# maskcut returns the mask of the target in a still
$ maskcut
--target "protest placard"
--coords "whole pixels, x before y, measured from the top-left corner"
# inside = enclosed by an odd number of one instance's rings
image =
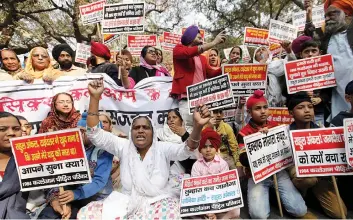
[[[320,5],[312,8],[312,21],[316,28],[320,28],[325,22],[325,16],[324,5]],[[306,22],[306,11],[304,10],[301,11],[296,13],[293,13],[292,18],[293,25],[297,27],[298,31],[304,31]]]
[[[286,168],[293,164],[293,158],[288,130],[286,125],[282,125],[273,128],[269,130],[267,134],[257,133],[244,137],[244,144],[245,144],[253,179],[256,184]]]
[[[269,44],[268,40],[269,32],[269,31],[265,29],[261,29],[249,27],[245,27],[244,36],[244,45],[257,47],[260,46],[268,46]]]
[[[181,37],[181,35],[168,32],[163,32],[163,42],[161,42],[161,46],[163,49],[164,50],[169,51],[173,51],[173,49],[176,45],[180,43]]]
[[[105,1],[106,0],[100,0],[102,1],[97,1],[93,3],[80,6],[79,7],[80,14],[81,16],[81,20],[83,24],[84,25],[93,24],[101,22],[103,18],[103,8]]]
[[[339,127],[335,128],[330,128],[310,129],[290,131],[296,169],[296,176],[301,177],[327,176],[344,175],[353,175],[353,168],[349,167],[346,158],[343,127]]]
[[[220,76],[205,80],[204,81],[187,87],[187,94],[188,100],[189,114],[193,114],[194,110],[198,105],[203,104],[207,106],[209,110],[212,110],[226,107],[234,104],[234,100],[229,79],[229,77],[226,73],[225,75],[220,75]]]
[[[120,35],[116,34],[103,34],[103,43],[106,45],[111,43],[120,38]]]
[[[81,43],[77,43],[75,57],[75,62],[82,63],[82,64],[86,64],[87,59],[91,56],[91,47],[92,46]]]
[[[128,49],[132,55],[133,56],[140,56],[142,48],[147,45],[155,47],[156,45],[157,47],[157,35],[128,35],[127,38],[127,45]]]
[[[234,96],[252,96],[255,90],[261,90],[266,92],[267,82],[267,64],[225,64],[222,66],[223,74],[228,74],[231,82],[232,89]]]
[[[271,43],[275,43],[279,44],[284,40],[290,41],[291,42],[295,39],[297,38],[297,30],[296,26],[276,20],[271,19],[270,21],[269,32],[269,42]]]
[[[80,131],[78,128],[77,128],[29,136],[16,138],[10,140],[14,157],[16,162],[18,172],[22,191],[27,191],[76,184],[87,183],[91,182],[91,178]]]
[[[133,32],[144,32],[145,12],[145,3],[140,3],[118,4],[108,4],[104,5],[103,19],[102,24],[102,34],[115,34]]]
[[[275,57],[279,58],[284,55],[286,55],[286,52],[285,51],[280,44],[272,43],[270,43],[269,48],[271,54],[274,59]]]
[[[344,120],[344,130],[345,144],[345,148],[347,160],[348,164],[353,167],[353,118],[347,118],[345,119]]]
[[[317,89],[321,89],[336,86],[336,81],[334,72],[334,68],[332,56],[330,54],[321,56],[304,59],[289,62],[285,64],[285,73],[288,93],[291,94],[295,93],[299,91],[312,91]]]
[[[282,107],[269,107],[269,116],[267,119],[268,122],[275,122],[282,125],[283,124],[289,125],[290,124],[293,122],[294,122],[294,120],[293,116],[289,114],[288,108]]]
[[[227,123],[230,123],[235,122],[235,118],[237,109],[238,107],[239,101],[239,97],[234,97],[235,103],[235,104],[229,107],[223,108],[223,112],[222,110],[223,116],[223,121]]]
[[[183,179],[180,200],[180,211],[181,217],[200,215],[210,213],[222,213],[236,208],[240,208],[244,206],[237,169],[214,175],[195,177]]]

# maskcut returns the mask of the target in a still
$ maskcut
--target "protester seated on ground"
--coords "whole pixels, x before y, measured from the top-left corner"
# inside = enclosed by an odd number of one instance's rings
[[[4,80],[13,80],[12,77],[17,78],[14,76],[24,71],[22,67],[21,68],[21,64],[20,60],[15,52],[11,49],[2,49],[0,52],[0,58],[1,68],[7,72],[10,76],[10,79],[8,76],[4,75],[4,77],[1,77],[3,81]]]
[[[27,82],[33,82],[34,79],[42,79],[45,81],[51,82],[53,81],[62,75],[62,71],[54,69],[51,63],[50,57],[47,50],[45,48],[41,47],[35,47],[30,51],[29,55],[24,72],[22,72],[18,74],[14,77],[16,80],[24,80]]]
[[[219,52],[217,49],[213,48],[204,53],[204,54],[206,58],[207,64],[207,68],[212,69],[218,70],[219,69],[221,65],[220,61]]]
[[[63,74],[61,75],[64,76],[81,76],[85,74],[86,72],[84,69],[74,65],[73,63],[75,58],[75,53],[72,49],[68,44],[59,44],[54,47],[52,51],[52,55],[55,60],[59,63],[59,70],[61,70]]]
[[[234,46],[231,50],[229,54],[229,59],[228,64],[235,64],[242,63],[242,59],[243,53],[242,48],[239,46]]]
[[[61,219],[63,211],[63,206],[66,205],[66,209],[69,209],[67,216],[70,216],[70,219],[76,219],[78,210],[92,201],[97,201],[102,200],[109,196],[113,189],[110,173],[112,166],[113,155],[99,148],[91,143],[86,134],[87,120],[87,113],[83,113],[81,118],[77,125],[81,132],[86,155],[89,165],[92,182],[85,184],[80,184],[64,186],[65,191],[59,193],[59,188],[53,188],[46,191],[46,195],[48,204],[39,215],[38,219]]]
[[[209,127],[215,130],[221,137],[221,144],[219,148],[219,152],[222,159],[226,161],[228,164],[230,169],[232,170],[237,168],[237,166],[242,166],[240,165],[242,164],[238,163],[239,157],[239,150],[237,141],[232,128],[231,126],[223,121],[224,116],[223,111],[222,109],[216,109],[212,111],[212,115],[213,117],[208,124],[208,128]]]
[[[326,214],[332,218],[341,218],[340,210],[339,205],[338,198],[336,195],[333,184],[329,178],[322,177],[312,177],[300,178],[296,176],[296,170],[295,166],[291,166],[288,170],[293,183],[296,188],[300,190],[303,196],[307,195],[307,191],[311,190],[319,202],[323,210]],[[294,130],[311,129],[319,128],[320,127],[311,121],[314,116],[314,106],[311,99],[306,92],[302,91],[289,96],[288,107],[289,112],[294,117],[294,122],[289,126],[290,130]],[[343,201],[341,200],[345,214],[347,214],[347,210],[345,206]]]
[[[250,169],[249,162],[244,144],[244,137],[259,132],[267,133],[269,129],[278,126],[278,123],[266,121],[269,115],[268,104],[263,92],[257,89],[252,96],[248,99],[246,104],[248,113],[252,116],[249,122],[239,133],[237,139],[241,150],[240,152],[239,159],[245,170],[245,174],[249,177],[248,182],[248,191],[247,195],[248,199],[249,214],[252,219],[267,219],[270,215],[269,187],[274,187],[274,185],[272,177],[267,178],[259,183],[255,184],[252,177]],[[281,200],[287,212],[294,217],[305,217],[307,211],[307,207],[302,197],[291,181],[286,170],[282,170],[276,174],[277,176],[279,192]]]
[[[189,134],[186,130],[184,126],[183,120],[180,115],[179,111],[174,109],[169,111],[167,119],[164,124],[162,128],[157,129],[157,137],[159,141],[169,142],[179,144],[183,143],[189,138]],[[181,182],[183,178],[190,177],[192,166],[196,160],[196,157],[192,157],[182,161],[171,161],[171,164],[169,178],[169,184],[172,188],[175,196],[180,197],[181,187]]]
[[[192,168],[191,177],[198,177],[219,174],[224,172],[229,171],[229,167],[226,161],[223,160],[217,153],[220,147],[222,142],[221,140],[221,136],[211,128],[207,128],[202,131],[201,136],[199,147],[199,151],[203,156],[197,160],[194,164]],[[226,212],[216,214],[212,213],[206,214],[205,217],[209,219],[235,219],[239,218],[240,214],[240,207]]]
[[[156,49],[154,47],[150,46],[146,46],[142,49],[140,57],[140,65],[138,66],[133,67],[129,72],[125,70],[125,65],[126,66],[125,62],[121,59],[118,60],[118,65],[123,67],[121,70],[121,82],[125,89],[130,89],[134,88],[137,83],[146,78],[157,76],[170,76],[170,74],[166,68],[156,63],[157,59],[156,53]]]
[[[286,88],[286,84],[284,66],[284,60],[280,59],[276,60],[272,60],[272,55],[267,47],[261,46],[255,50],[253,59],[253,63],[258,64],[268,64],[267,71],[268,69],[267,81],[268,79],[268,85],[267,89],[266,94],[268,101],[269,107],[283,107],[286,102],[286,98],[281,94]]]
[[[43,133],[56,131],[73,128],[77,128],[77,122],[80,120],[81,114],[75,110],[73,99],[71,95],[67,93],[59,93],[52,98],[51,107],[48,117],[43,120],[39,129],[39,133]]]
[[[124,218],[129,219],[153,219],[157,218],[174,219],[180,219],[179,199],[170,195],[168,181],[170,170],[170,161],[176,161],[185,160],[195,153],[194,150],[197,149],[202,127],[209,121],[210,113],[206,106],[198,106],[198,111],[194,111],[194,124],[193,131],[186,142],[182,144],[176,144],[168,142],[158,142],[151,120],[146,116],[138,116],[132,120],[131,132],[129,136],[129,140],[117,137],[101,129],[97,125],[99,124],[98,111],[100,97],[104,90],[103,84],[103,80],[97,80],[90,82],[89,87],[90,101],[87,122],[87,135],[93,144],[112,153],[121,159],[121,174],[122,188],[121,193],[113,191],[111,195],[104,201],[91,203],[80,211],[78,218],[87,218],[102,219],[102,213],[106,219]]]
[[[315,119],[315,123],[321,127],[324,127],[326,119],[330,116],[330,108],[331,92],[332,92],[331,88],[327,88],[329,89],[325,89],[310,91],[307,92],[310,97],[311,97],[314,107]],[[321,55],[320,47],[320,43],[307,36],[301,36],[293,41],[292,45],[293,51],[299,59],[304,59],[309,58],[316,57]],[[284,96],[288,96],[286,89],[284,92]]]
[[[210,78],[220,75],[222,72],[221,68],[216,69],[211,69],[207,67],[207,61],[205,57],[199,55],[204,52],[224,42],[226,38],[225,31],[218,34],[212,42],[203,44],[203,41],[198,26],[189,26],[181,37],[181,44],[176,45],[173,50],[173,55],[174,73],[172,85],[171,96],[179,100],[179,110],[184,121],[187,131],[191,133],[192,125],[192,117],[189,113],[186,91],[186,87],[203,81]]]
[[[28,192],[21,192],[20,189],[21,189],[17,170],[16,165],[13,154],[12,155],[11,145],[9,140],[13,138],[20,137],[22,134],[20,121],[13,115],[7,112],[0,112],[0,219],[29,219],[29,217],[26,213],[26,203],[28,195]]]
[[[117,65],[109,62],[111,55],[109,48],[105,45],[104,44],[92,41],[91,44],[91,51],[92,57],[89,63],[93,66],[91,70],[91,73],[105,73],[113,79],[115,83],[119,84],[119,77],[118,79],[119,71]]]

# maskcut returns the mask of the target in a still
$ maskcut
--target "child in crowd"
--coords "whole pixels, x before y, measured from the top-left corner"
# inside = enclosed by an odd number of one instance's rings
[[[229,169],[227,162],[222,159],[217,153],[218,150],[221,145],[221,136],[217,132],[210,128],[205,128],[202,132],[200,141],[199,150],[202,155],[202,157],[195,162],[192,168],[191,175],[192,177],[212,175],[222,173],[228,171]],[[206,217],[210,219],[232,219],[240,217],[240,209],[235,209],[230,211],[222,213],[214,214],[206,214]]]
[[[77,125],[80,128],[87,157],[92,178],[92,182],[88,184],[78,185],[74,185],[66,187],[64,192],[59,192],[58,188],[50,189],[47,194],[47,200],[49,204],[41,213],[38,218],[43,219],[53,219],[60,218],[63,213],[62,205],[66,205],[66,209],[71,209],[70,218],[75,218],[79,209],[91,202],[105,199],[113,190],[112,181],[110,175],[112,165],[113,155],[105,151],[98,148],[91,143],[86,135],[87,113],[83,113],[81,119]]]
[[[249,163],[244,145],[243,137],[259,132],[267,133],[269,129],[278,125],[272,122],[268,122],[267,119],[269,115],[268,104],[263,92],[259,90],[256,90],[253,95],[248,100],[246,104],[248,113],[252,116],[249,122],[239,133],[237,138],[241,150],[239,158],[240,161],[245,168],[246,172],[245,173],[249,176],[248,183],[248,200],[249,214],[252,219],[265,219],[269,217],[270,213],[269,188],[274,186],[273,180],[272,178],[268,178],[257,184],[255,184],[249,172]],[[289,178],[287,171],[283,170],[277,173],[278,185],[280,197],[283,204],[287,212],[293,216],[298,217],[304,217],[307,212],[307,207],[302,197]]]

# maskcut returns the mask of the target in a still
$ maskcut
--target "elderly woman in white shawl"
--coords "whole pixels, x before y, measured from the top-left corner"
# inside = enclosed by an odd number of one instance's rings
[[[79,211],[78,218],[95,219],[137,219],[151,219],[160,218],[173,219],[180,218],[179,207],[179,200],[172,195],[168,181],[170,165],[170,161],[178,161],[187,159],[194,154],[194,150],[199,146],[200,136],[202,128],[210,120],[210,113],[206,106],[202,106],[198,107],[193,116],[194,121],[193,126],[193,130],[186,142],[181,144],[165,142],[158,142],[150,119],[145,116],[138,116],[132,122],[129,140],[117,137],[99,128],[99,117],[98,109],[100,97],[104,89],[103,80],[97,80],[90,82],[88,88],[90,95],[90,101],[87,122],[87,134],[89,138],[94,145],[107,151],[120,158],[121,170],[122,193],[114,192],[106,199],[102,202],[93,202]]]

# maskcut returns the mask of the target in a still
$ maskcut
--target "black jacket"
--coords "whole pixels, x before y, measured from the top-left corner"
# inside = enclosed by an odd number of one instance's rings
[[[338,127],[339,127],[343,126],[343,120],[346,118],[353,118],[353,113],[345,111],[341,111],[339,114],[334,117],[331,121],[331,126]]]
[[[116,83],[119,85],[119,80],[118,78],[119,70],[117,66],[117,65],[111,63],[105,62],[107,63],[102,63],[92,68],[91,73],[105,73],[111,77],[115,82]]]

